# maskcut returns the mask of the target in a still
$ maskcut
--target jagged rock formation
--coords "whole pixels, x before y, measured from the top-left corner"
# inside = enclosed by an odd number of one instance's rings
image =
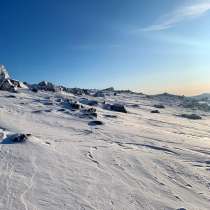
[[[14,92],[19,88],[27,88],[27,86],[22,82],[15,80],[11,79],[5,67],[3,66],[5,65],[0,65],[0,90],[2,90]]]

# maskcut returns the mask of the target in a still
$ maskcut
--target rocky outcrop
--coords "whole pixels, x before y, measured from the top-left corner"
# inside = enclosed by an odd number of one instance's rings
[[[94,106],[98,105],[98,101],[94,100],[90,100],[85,98],[81,98],[80,100],[80,104],[81,103],[85,105]]]
[[[94,95],[94,97],[105,97],[105,94],[101,91],[97,91]]]
[[[3,65],[0,65],[0,90],[10,91],[13,92],[17,91],[18,88],[27,88],[27,86],[22,82],[15,80],[11,79],[6,69]]]
[[[108,110],[113,111],[125,113],[127,113],[127,111],[124,105],[120,104],[104,104],[103,108]]]
[[[11,141],[14,143],[25,143],[28,139],[29,136],[30,138],[31,134],[16,134],[12,136],[11,137]]]
[[[210,105],[208,103],[204,102],[204,103],[199,101],[195,99],[188,98],[186,99],[179,105],[185,108],[188,108],[194,110],[201,110],[207,112],[209,112],[210,110]]]
[[[97,113],[95,108],[85,108],[81,110],[81,116],[84,117],[93,118],[97,118]]]
[[[37,87],[39,90],[49,91],[54,92],[56,92],[57,88],[53,83],[47,81],[43,81],[39,83]]]

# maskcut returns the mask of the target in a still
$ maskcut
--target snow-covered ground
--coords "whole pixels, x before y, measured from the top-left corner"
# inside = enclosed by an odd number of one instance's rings
[[[118,102],[126,104],[128,113],[114,112],[102,109],[100,104],[96,107],[99,120],[103,121],[104,125],[94,126],[87,125],[92,119],[79,117],[79,111],[64,110],[58,98],[68,97],[80,100],[75,96],[67,96],[60,93],[41,92],[35,93],[28,90],[23,90],[18,93],[0,92],[0,210],[87,210],[91,209],[102,210],[131,210],[135,209],[158,210],[180,209],[195,210],[210,210],[210,113],[199,112],[203,120],[191,120],[176,116],[190,111],[179,106],[176,98],[164,101],[165,109],[160,109],[160,113],[154,114],[150,113],[154,104],[160,103],[157,98],[134,94],[119,94],[115,96],[106,96],[105,101],[111,103]],[[26,143],[14,143],[9,140],[12,133],[32,133]],[[102,102],[104,98],[93,98]]]

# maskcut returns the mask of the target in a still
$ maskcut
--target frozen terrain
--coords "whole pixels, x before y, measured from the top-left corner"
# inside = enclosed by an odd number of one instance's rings
[[[149,97],[144,95],[127,93],[108,94],[103,97],[84,96],[87,99],[93,99],[99,102],[95,107],[98,115],[97,119],[104,124],[95,126],[89,122],[95,119],[81,115],[80,110],[71,110],[62,103],[67,99],[73,99],[79,101],[83,96],[75,96],[71,94],[56,92],[20,90],[17,94],[4,91],[0,91],[0,204],[0,210],[113,210],[132,210],[136,209],[157,210],[183,209],[192,210],[210,210],[210,113],[188,109],[179,106],[179,98],[164,95]],[[116,112],[103,109],[104,100],[108,103],[123,103],[129,113]],[[11,141],[11,135],[17,133],[32,134],[25,143],[15,143]],[[201,116],[202,120],[192,120],[179,116],[186,113],[195,113]],[[154,104],[164,103],[165,109],[159,109],[160,113],[151,113]]]

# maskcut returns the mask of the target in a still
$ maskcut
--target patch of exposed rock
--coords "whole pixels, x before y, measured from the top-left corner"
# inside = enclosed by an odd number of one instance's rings
[[[104,104],[103,108],[108,110],[113,111],[125,113],[127,113],[127,111],[124,105],[120,104]]]
[[[0,90],[3,90],[12,92],[16,92],[18,88],[27,88],[27,87],[23,82],[11,79],[6,69],[3,65],[0,65]]]
[[[184,114],[180,115],[181,117],[194,120],[198,120],[202,119],[202,117],[196,114]]]

